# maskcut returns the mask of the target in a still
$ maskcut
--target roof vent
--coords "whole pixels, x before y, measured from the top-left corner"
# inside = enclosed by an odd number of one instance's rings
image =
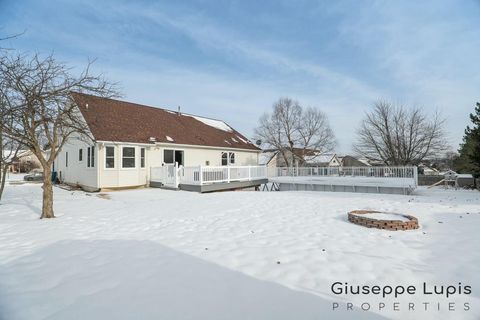
[[[181,108],[179,105],[178,108],[177,114],[180,115],[181,115]]]
[[[156,142],[156,138],[154,137],[149,137],[149,142]]]

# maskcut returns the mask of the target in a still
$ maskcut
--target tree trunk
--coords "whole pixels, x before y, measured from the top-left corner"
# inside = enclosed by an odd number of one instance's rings
[[[0,187],[0,200],[1,200],[3,193],[5,185],[6,176],[8,167],[8,165],[2,165],[1,170],[1,175],[0,180],[1,178]]]
[[[53,203],[53,185],[51,179],[51,170],[48,166],[48,170],[44,168],[43,185],[42,187],[43,191],[42,213],[40,219],[46,218],[54,218]]]

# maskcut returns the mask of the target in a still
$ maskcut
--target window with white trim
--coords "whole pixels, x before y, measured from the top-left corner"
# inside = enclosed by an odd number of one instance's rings
[[[228,152],[222,152],[221,157],[221,165],[224,166],[228,165]]]
[[[233,152],[222,152],[221,157],[221,165],[224,166],[231,165],[235,164],[235,153]]]
[[[106,146],[105,151],[105,168],[114,168],[115,166],[115,147],[113,146]]]
[[[122,168],[135,168],[135,147],[123,147],[122,150]]]
[[[83,161],[83,150],[81,147],[79,150],[79,159],[78,157],[79,161],[79,162]]]
[[[95,159],[95,147],[93,146],[87,148],[87,167],[94,167]]]
[[[66,152],[65,155],[65,166],[68,167],[68,152]]]
[[[145,148],[141,148],[140,151],[140,166],[141,168],[145,168]]]

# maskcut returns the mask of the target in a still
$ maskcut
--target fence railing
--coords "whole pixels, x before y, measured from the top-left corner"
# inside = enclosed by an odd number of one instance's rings
[[[200,185],[216,183],[227,183],[235,181],[248,181],[268,178],[267,177],[267,166],[183,166],[177,167],[172,164],[168,164],[161,167],[151,167],[151,181],[160,182],[165,185],[177,188],[179,184]]]
[[[384,178],[409,178],[414,180],[415,186],[418,185],[418,174],[417,167],[411,166],[385,166],[383,167],[275,167],[269,168],[268,177],[275,177],[289,176],[294,177],[311,177],[309,176],[319,177],[323,176],[328,177],[361,177]]]
[[[161,167],[151,167],[151,181],[161,182],[164,185],[176,188],[181,184],[199,185],[237,181],[247,181],[278,177],[359,177],[382,178],[407,178],[413,180],[415,186],[418,186],[418,176],[417,167],[410,166],[408,167],[277,167],[255,166],[178,166],[172,164],[168,164]]]

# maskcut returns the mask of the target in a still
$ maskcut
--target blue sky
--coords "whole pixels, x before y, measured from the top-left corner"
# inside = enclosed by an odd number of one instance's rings
[[[78,68],[84,66],[89,58],[97,58],[94,71],[105,73],[110,80],[119,82],[125,100],[174,109],[179,105],[185,112],[220,118],[251,138],[260,115],[271,108],[272,103],[280,97],[287,96],[298,100],[305,105],[318,107],[327,114],[337,137],[339,152],[349,152],[362,116],[378,98],[406,104],[420,106],[429,112],[439,111],[448,119],[447,132],[453,149],[457,149],[475,102],[480,100],[480,2],[471,0],[459,1],[152,1],[128,1],[0,0],[0,36],[26,31],[21,37],[7,42],[6,46],[29,52],[54,53],[60,60]]]

